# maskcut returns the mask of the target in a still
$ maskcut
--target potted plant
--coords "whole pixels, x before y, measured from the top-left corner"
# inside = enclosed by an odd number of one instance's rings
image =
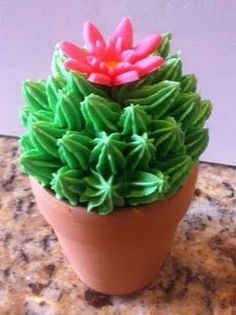
[[[186,211],[192,199],[197,175],[198,158],[207,146],[208,140],[208,131],[203,126],[211,111],[211,103],[207,100],[202,100],[196,90],[196,77],[191,74],[183,75],[180,54],[168,56],[171,37],[170,33],[150,36],[133,46],[132,26],[129,19],[124,19],[118,26],[113,36],[106,41],[95,26],[90,23],[85,23],[83,35],[85,42],[85,49],[68,42],[61,42],[56,47],[52,63],[52,75],[47,80],[25,81],[23,85],[23,96],[26,105],[21,109],[21,120],[26,129],[19,142],[21,150],[19,162],[23,172],[29,174],[38,206],[41,212],[54,229],[65,255],[81,279],[90,287],[98,291],[109,294],[126,294],[142,288],[149,284],[156,275],[167,253],[178,223]]]

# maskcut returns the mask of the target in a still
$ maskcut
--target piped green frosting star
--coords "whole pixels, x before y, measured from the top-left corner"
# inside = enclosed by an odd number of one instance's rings
[[[132,170],[137,169],[135,168],[144,169],[148,169],[151,161],[153,160],[155,155],[156,149],[154,143],[154,139],[152,138],[148,138],[148,137],[147,133],[145,133],[141,136],[137,135],[133,135],[130,142],[128,143],[127,147],[128,151],[127,160],[128,168]]]
[[[59,200],[60,199],[66,198],[72,206],[73,205],[77,205],[79,201],[82,188],[82,172],[77,170],[71,170],[69,167],[65,166],[61,168],[60,168],[57,172],[53,174],[53,178],[51,182],[51,186],[54,191],[56,191],[56,196]]]
[[[126,188],[126,193],[125,195],[130,205],[147,204],[157,200],[163,199],[165,194],[168,190],[168,177],[164,175],[161,171],[152,169],[152,172],[137,171],[128,177]]]
[[[150,118],[144,110],[139,105],[135,105],[131,104],[130,106],[125,107],[123,113],[120,118],[119,125],[122,129],[122,134],[126,135],[141,134],[148,131],[148,127],[150,123],[151,119]]]
[[[67,131],[65,135],[60,139],[57,142],[58,147],[59,147],[58,151],[63,162],[67,164],[71,169],[76,169],[87,170],[89,167],[89,163],[91,151],[93,147],[93,141],[87,136],[80,132],[72,131]]]
[[[105,131],[110,132],[114,132],[118,131],[117,123],[119,120],[121,112],[119,105],[112,101],[106,98],[93,94],[88,95],[90,96],[86,96],[83,102],[81,102],[81,110],[85,120],[88,128],[93,128],[96,132]]]
[[[99,133],[99,137],[94,140],[95,146],[92,151],[90,160],[92,164],[94,163],[97,171],[102,174],[107,173],[114,174],[118,174],[120,170],[124,169],[126,166],[126,159],[123,153],[126,146],[126,143],[121,140],[121,135],[118,133],[113,133],[108,136],[105,132]]]
[[[86,187],[85,191],[82,194],[80,200],[82,202],[87,202],[88,204],[87,208],[90,212],[93,208],[98,209],[99,214],[104,215],[109,213],[116,207],[122,207],[124,204],[124,199],[121,192],[122,190],[122,183],[114,179],[114,176],[112,176],[107,179],[105,179],[102,175],[97,172],[93,171],[90,176],[84,178],[84,184]]]

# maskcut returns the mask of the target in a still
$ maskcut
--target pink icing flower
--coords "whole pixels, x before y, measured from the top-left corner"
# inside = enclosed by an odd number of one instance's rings
[[[153,52],[159,47],[161,40],[161,35],[152,35],[146,38],[133,47],[133,33],[131,21],[127,18],[122,20],[115,30],[114,35],[105,41],[103,37],[97,28],[89,22],[84,23],[83,35],[86,47],[82,49],[74,44],[64,41],[59,44],[59,47],[64,55],[68,57],[64,64],[66,68],[77,72],[84,73],[90,82],[110,86],[117,86],[135,81],[161,67],[165,62],[162,57],[153,55]]]

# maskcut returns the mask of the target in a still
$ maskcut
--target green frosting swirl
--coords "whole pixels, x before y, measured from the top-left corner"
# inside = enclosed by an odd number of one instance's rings
[[[208,129],[196,129],[186,134],[186,138],[185,142],[186,148],[186,153],[190,155],[193,161],[196,161],[201,154],[205,149],[207,145],[209,140]]]
[[[125,100],[127,100],[130,96],[132,92],[136,91],[142,86],[145,84],[147,84],[148,78],[149,77],[145,77],[145,78],[140,80],[133,83],[129,83],[118,87],[112,87],[110,90],[110,97],[115,101],[120,104],[123,104]]]
[[[191,171],[194,164],[190,156],[189,156],[185,154],[181,154],[183,155],[178,155],[173,157],[169,157],[168,160],[157,162],[156,166],[163,172],[168,176],[169,180],[168,182],[170,187],[168,190],[166,195],[169,196],[176,192],[181,186],[189,175]]]
[[[80,103],[76,97],[73,92],[69,92],[65,94],[61,93],[58,100],[55,113],[55,123],[61,128],[63,128],[69,130],[82,130],[84,125],[84,121],[80,106]]]
[[[143,110],[141,106],[131,104],[131,105],[124,108],[123,113],[120,117],[119,125],[122,129],[122,134],[127,135],[137,134],[141,134],[147,131],[151,120],[147,113]]]
[[[58,46],[56,46],[54,52],[52,60],[51,67],[52,73],[54,77],[66,77],[68,72],[64,66],[64,62],[66,59],[61,52]]]
[[[21,136],[19,140],[19,144],[22,152],[25,152],[35,150],[35,146],[33,142],[32,141],[31,133],[29,132],[27,132]]]
[[[30,127],[34,123],[39,121],[49,123],[53,123],[54,121],[54,117],[53,113],[45,110],[40,110],[31,114],[28,118],[27,125]]]
[[[170,110],[170,115],[174,117],[180,124],[181,122],[182,129],[185,131],[189,130],[192,126],[197,115],[199,110],[199,102],[200,100],[198,95],[194,93],[190,92],[188,93],[183,93],[178,96],[175,102],[175,108],[174,106],[171,112]]]
[[[139,134],[134,135],[131,137],[131,141],[128,145],[128,149],[129,153],[128,152],[127,159],[128,169],[129,169],[133,170],[137,168],[140,169],[148,169],[151,161],[154,159],[156,148],[153,143],[155,139],[149,139],[147,133],[145,133],[141,136],[137,135]]]
[[[95,163],[97,171],[102,174],[106,173],[117,174],[120,170],[125,168],[126,164],[126,160],[123,154],[126,144],[120,139],[121,137],[119,133],[113,133],[108,136],[105,132],[99,133],[99,137],[94,140],[95,144],[96,144],[91,153],[91,163]]]
[[[197,80],[194,74],[189,74],[187,75],[183,75],[180,81],[181,85],[181,90],[186,93],[189,92],[195,92],[197,87]]]
[[[92,128],[97,132],[104,131],[111,132],[118,131],[117,123],[119,120],[121,112],[119,105],[112,101],[95,94],[90,94],[88,97],[87,95],[82,103],[81,101],[81,110],[87,125],[88,130]]]
[[[46,92],[49,106],[53,112],[55,112],[57,103],[59,99],[60,93],[63,89],[65,85],[65,81],[63,78],[59,77],[49,77],[46,84]]]
[[[171,33],[167,32],[168,33],[163,33],[161,36],[162,38],[160,46],[159,45],[157,52],[156,50],[156,54],[162,56],[160,57],[166,58],[168,55],[170,47],[170,41],[172,36]]]
[[[22,107],[21,107],[19,111],[20,117],[20,121],[22,125],[23,125],[26,129],[28,124],[28,119],[30,115],[29,109],[28,106],[24,106]]]
[[[128,179],[126,187],[126,193],[125,195],[128,200],[128,204],[135,206],[141,204],[147,204],[153,202],[157,200],[163,199],[164,195],[168,190],[168,185],[167,178],[161,171],[153,169],[151,173],[141,171],[137,171],[131,175]]]
[[[69,201],[71,205],[77,205],[79,202],[80,198],[80,194],[82,190],[81,185],[82,187],[82,172],[81,172],[77,170],[71,170],[69,167],[65,166],[61,168],[57,171],[57,172],[53,174],[53,178],[51,181],[51,187],[56,193],[56,198],[61,199],[65,198]]]
[[[106,180],[102,175],[94,171],[93,170],[90,176],[84,178],[84,183],[87,187],[81,196],[80,201],[87,203],[87,210],[90,211],[95,208],[99,208],[98,209],[99,214],[104,215],[109,213],[116,207],[122,207],[124,204],[124,199],[121,192],[122,188],[122,183],[114,179],[114,176],[112,176]]]
[[[208,100],[202,100],[199,105],[199,109],[197,114],[193,122],[193,127],[196,128],[203,128],[205,122],[209,117],[211,113],[212,107],[212,105],[210,101]]]
[[[34,150],[30,149],[23,153],[22,151],[19,161],[21,168],[22,171],[27,173],[34,177],[44,186],[48,186],[50,183],[52,179],[52,175],[61,165],[60,161],[57,160],[49,157],[48,155],[43,153],[36,150]]]
[[[166,60],[166,64],[162,67],[161,67],[159,71],[155,72],[152,76],[152,81],[153,83],[158,82],[165,80],[174,81],[178,81],[178,83],[181,79],[182,71],[182,64],[181,59],[179,55],[174,55]]]
[[[155,139],[155,145],[160,155],[165,156],[169,154],[170,153],[176,152],[180,152],[184,147],[184,143],[185,135],[181,127],[181,123],[177,122],[173,117],[167,117],[166,119],[162,120],[154,120],[153,123],[153,130],[152,135]]]
[[[207,100],[201,100],[197,90],[197,80],[193,74],[182,74],[181,58],[179,54],[168,57],[171,37],[171,33],[164,33],[162,37],[161,44],[155,53],[167,59],[164,66],[136,82],[110,88],[89,82],[83,74],[67,71],[63,65],[66,58],[57,47],[52,60],[52,74],[47,80],[23,82],[22,95],[25,103],[20,112],[21,122],[26,130],[19,140],[21,152],[19,162],[22,171],[35,178],[54,193],[57,198],[63,199],[72,205],[84,205],[88,211],[96,211],[101,215],[109,214],[116,208],[146,204],[167,198],[177,192],[185,182],[197,160],[208,144],[208,130],[203,127],[212,110],[212,103]]]
[[[90,95],[91,94],[97,95],[102,97],[107,98],[108,95],[106,94],[105,89],[103,89],[97,85],[90,83],[83,75],[73,72],[72,72],[68,74],[68,82],[67,89],[72,91],[76,94],[79,101],[82,101],[85,97]]]
[[[139,88],[138,90],[131,94],[131,98],[125,101],[125,104],[137,104],[141,106],[143,110],[144,110],[157,118],[163,117],[169,111],[177,97],[179,93],[180,84],[177,82],[167,81],[163,81],[153,85],[144,86]]]
[[[32,112],[40,110],[47,109],[48,107],[48,101],[46,91],[46,85],[44,81],[33,82],[31,81],[25,81],[23,85],[22,94],[23,97],[25,102],[29,107],[29,111]]]
[[[37,149],[42,152],[47,153],[48,153],[49,156],[53,156],[59,158],[59,154],[57,146],[57,140],[61,138],[65,132],[64,130],[55,127],[51,124],[44,122],[39,122],[41,121],[32,124],[30,129],[32,140],[32,141]]]
[[[60,139],[56,142],[59,147],[58,151],[60,156],[62,160],[68,167],[72,169],[87,170],[89,167],[89,163],[90,155],[93,145],[93,141],[87,136],[80,132],[72,131],[67,131],[65,135]]]

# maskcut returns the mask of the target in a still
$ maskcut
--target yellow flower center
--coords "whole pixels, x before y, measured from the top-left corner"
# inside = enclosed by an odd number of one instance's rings
[[[117,61],[107,61],[106,64],[108,68],[115,68],[118,63]]]

